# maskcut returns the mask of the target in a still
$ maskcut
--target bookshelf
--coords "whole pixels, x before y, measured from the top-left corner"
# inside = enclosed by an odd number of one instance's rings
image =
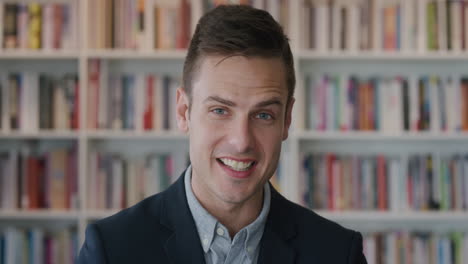
[[[96,1],[60,0],[55,3],[73,4],[76,9],[76,31],[77,47],[66,49],[0,49],[0,72],[41,72],[58,75],[75,72],[79,83],[79,129],[57,129],[25,131],[0,128],[0,152],[25,147],[40,152],[65,146],[73,146],[76,152],[78,207],[69,210],[39,209],[35,210],[17,209],[0,209],[0,226],[13,225],[18,221],[25,227],[45,226],[59,224],[77,229],[80,246],[84,239],[84,231],[88,223],[115,213],[117,209],[95,209],[88,207],[90,155],[97,152],[119,155],[124,159],[150,154],[170,154],[174,157],[173,164],[174,174],[178,176],[187,165],[188,137],[172,129],[116,129],[90,128],[88,124],[91,65],[91,61],[99,61],[102,66],[99,77],[106,80],[108,74],[135,74],[139,73],[165,75],[176,78],[180,76],[186,51],[182,48],[155,49],[153,44],[156,37],[154,25],[155,13],[153,8],[144,8],[145,33],[140,38],[143,44],[137,48],[96,48],[96,43],[90,44],[93,29],[103,33],[106,28],[92,27],[96,21],[90,17],[96,12],[88,12],[92,7],[101,8],[112,1]],[[309,34],[304,34],[306,17],[305,1],[275,1],[279,5],[287,3],[287,7],[282,13],[273,8],[275,13],[282,14],[283,23],[289,35],[295,59],[297,83],[293,125],[289,139],[284,143],[278,181],[283,194],[293,201],[304,204],[300,187],[303,183],[302,159],[305,154],[320,152],[324,153],[331,152],[351,155],[357,153],[372,155],[381,153],[402,156],[409,153],[422,154],[468,154],[468,131],[369,131],[309,130],[307,123],[308,107],[306,78],[311,75],[318,76],[325,74],[354,74],[360,76],[435,76],[468,76],[468,48],[432,50],[426,47],[425,26],[419,26],[420,36],[411,42],[405,30],[401,29],[405,44],[399,49],[388,49],[379,41],[377,25],[374,29],[373,39],[369,40],[371,47],[360,49],[356,43],[347,48],[340,48],[336,44],[337,35],[330,36],[330,47],[311,48],[305,41]],[[415,229],[468,232],[468,209],[456,211],[440,211],[316,210],[319,214],[345,225],[364,232],[401,229],[408,230]],[[190,0],[190,27],[191,33],[205,6],[203,0]],[[152,7],[163,3],[173,7],[175,1],[146,0],[145,5]],[[426,0],[402,1],[396,0],[391,2],[407,6],[409,2],[422,6],[432,1]],[[365,1],[346,1],[346,8]],[[418,17],[416,24],[425,24],[425,17]],[[320,6],[328,1],[309,1],[315,5]],[[346,41],[358,41],[353,37],[347,36]],[[383,0],[375,0],[376,6],[382,5]],[[262,1],[252,1],[252,5],[261,5]],[[17,3],[29,2],[13,0],[6,2]],[[37,1],[43,4],[50,1]],[[340,5],[344,1],[335,1]]]

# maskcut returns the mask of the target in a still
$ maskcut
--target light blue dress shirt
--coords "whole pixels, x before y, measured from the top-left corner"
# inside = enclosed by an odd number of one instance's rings
[[[189,207],[194,219],[204,252],[206,264],[241,264],[257,263],[260,247],[260,241],[262,237],[268,213],[269,213],[271,198],[270,187],[267,182],[264,187],[264,197],[262,210],[256,220],[242,229],[231,239],[227,228],[223,225],[207,211],[204,209],[195,196],[191,187],[191,167],[189,165],[184,176],[186,194]]]

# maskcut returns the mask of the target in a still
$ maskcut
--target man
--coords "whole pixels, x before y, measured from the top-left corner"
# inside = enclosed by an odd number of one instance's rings
[[[183,87],[177,90],[177,117],[178,127],[189,135],[191,165],[169,189],[115,215],[92,224],[87,228],[86,239],[79,256],[79,263],[139,263],[282,263],[353,263],[357,264],[366,263],[362,250],[362,238],[359,233],[346,229],[317,215],[311,211],[290,202],[277,193],[268,182],[277,167],[282,141],[287,139],[294,99],[293,95],[295,83],[293,59],[287,38],[280,27],[267,12],[246,6],[220,6],[204,15],[198,24],[189,48],[183,71]]]

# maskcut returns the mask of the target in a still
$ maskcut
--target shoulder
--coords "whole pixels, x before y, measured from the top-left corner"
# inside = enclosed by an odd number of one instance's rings
[[[147,232],[149,227],[159,227],[160,220],[163,209],[164,192],[149,197],[132,206],[113,215],[97,221],[93,224],[96,229],[98,229],[101,234],[106,240],[108,239],[112,240],[121,237],[137,236],[141,233]]]
[[[358,232],[347,228],[335,222],[325,218],[310,210],[292,202],[281,196],[275,200],[276,204],[276,211],[281,211],[281,214],[275,214],[275,217],[281,218],[275,220],[283,222],[283,225],[291,227],[295,230],[295,235],[291,242],[298,253],[299,259],[308,261],[311,260],[318,261],[326,259],[331,261],[328,263],[365,263],[362,251],[362,235]],[[355,258],[359,260],[354,262]]]
[[[86,230],[86,239],[80,253],[79,263],[108,263],[106,262],[91,262],[97,259],[105,259],[111,263],[131,263],[136,259],[130,259],[131,256],[144,262],[149,256],[158,255],[163,256],[163,244],[166,239],[170,235],[170,231],[161,223],[160,219],[163,212],[162,207],[164,198],[164,192],[150,197],[127,209],[123,210],[116,214],[89,224]]]

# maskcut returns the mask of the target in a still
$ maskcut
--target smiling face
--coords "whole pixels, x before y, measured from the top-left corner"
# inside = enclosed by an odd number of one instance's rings
[[[288,93],[283,62],[278,58],[266,58],[235,56],[231,57],[207,56],[201,62],[199,71],[192,85],[191,102],[182,88],[177,91],[177,111],[179,128],[189,133],[190,145],[190,157],[192,165],[192,187],[197,197],[203,201],[211,201],[234,204],[242,204],[256,197],[261,199],[263,185],[270,179],[277,167],[281,149],[281,142],[287,138],[291,119],[291,111],[294,101],[287,104]],[[189,114],[189,102],[192,108]]]

